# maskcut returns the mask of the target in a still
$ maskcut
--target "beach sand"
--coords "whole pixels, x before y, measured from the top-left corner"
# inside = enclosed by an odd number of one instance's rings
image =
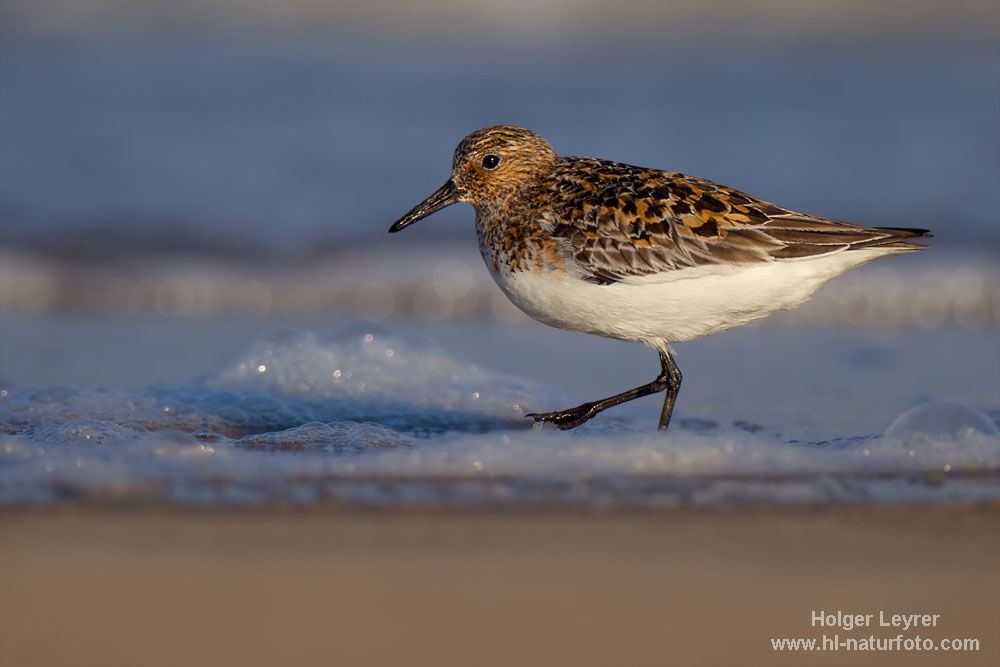
[[[1000,665],[1000,507],[952,506],[818,509],[668,510],[641,512],[418,510],[359,510],[333,506],[310,510],[227,510],[84,508],[0,509],[0,662],[4,665],[915,665]],[[881,636],[980,639],[979,652],[774,653],[770,638],[821,637],[824,632],[842,639]],[[873,627],[852,630],[812,627],[812,611],[874,614]],[[910,630],[878,627],[879,612],[941,614],[937,626]]]

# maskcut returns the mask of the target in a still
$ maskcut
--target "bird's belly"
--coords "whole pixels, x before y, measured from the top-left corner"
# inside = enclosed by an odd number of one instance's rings
[[[562,272],[502,271],[493,276],[511,301],[532,318],[555,327],[658,346],[668,343],[690,340],[735,327],[765,316],[776,310],[796,307],[806,301],[826,280],[884,253],[853,251],[805,261],[768,262],[750,266],[716,265],[692,268],[605,285],[588,282]]]

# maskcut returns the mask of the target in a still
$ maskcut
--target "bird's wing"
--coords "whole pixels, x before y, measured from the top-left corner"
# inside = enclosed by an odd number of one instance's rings
[[[808,257],[845,250],[879,246],[891,250],[916,250],[924,247],[904,240],[926,236],[926,230],[866,227],[798,213],[710,181],[686,175],[585,158],[564,158],[545,188],[551,195],[542,212],[542,223],[548,233],[562,241],[564,250],[589,281],[607,283],[706,264],[747,264]]]

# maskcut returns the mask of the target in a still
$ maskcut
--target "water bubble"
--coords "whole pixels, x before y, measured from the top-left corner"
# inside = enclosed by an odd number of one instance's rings
[[[134,441],[140,436],[149,433],[146,429],[136,424],[126,424],[120,425],[108,421],[92,419],[81,419],[62,424],[58,424],[41,427],[31,430],[32,438],[40,442],[66,444],[110,444]]]
[[[970,406],[961,403],[944,401],[934,401],[919,405],[903,413],[885,430],[885,438],[908,439],[914,437],[936,437],[948,439],[959,439],[976,434],[995,436],[1000,435],[1000,429],[995,422],[982,412]]]
[[[385,448],[410,447],[413,439],[389,428],[375,423],[335,422],[328,423],[310,422],[303,425],[281,431],[246,436],[234,442],[237,448],[258,451],[323,451],[331,453],[348,453]]]

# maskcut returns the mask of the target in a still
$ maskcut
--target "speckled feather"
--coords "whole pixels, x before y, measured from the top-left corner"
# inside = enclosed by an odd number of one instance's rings
[[[539,185],[534,219],[556,239],[565,239],[573,260],[591,280],[603,283],[706,264],[739,264],[799,258],[876,245],[904,249],[922,248],[903,241],[924,235],[923,230],[899,229],[877,229],[801,214],[701,178],[588,158],[563,157],[551,174]]]
[[[511,180],[521,185],[513,193],[500,192],[490,201],[477,205],[477,226],[485,256],[514,270],[572,269],[586,280],[602,284],[707,264],[741,264],[794,259],[875,246],[905,251],[924,248],[905,241],[926,236],[926,230],[866,227],[796,212],[702,178],[586,157],[557,157],[537,136],[519,128],[504,126],[474,132],[455,150],[455,168],[475,163],[474,156],[500,150],[522,166]],[[491,190],[485,179],[475,178],[472,188]]]

